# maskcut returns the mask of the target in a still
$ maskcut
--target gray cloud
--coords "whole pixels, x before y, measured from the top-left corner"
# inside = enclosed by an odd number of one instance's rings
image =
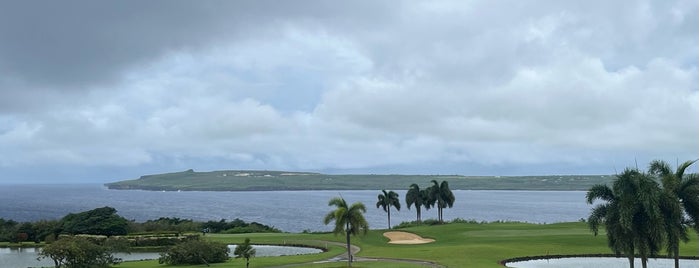
[[[656,158],[696,159],[699,111],[699,78],[697,74],[697,2],[683,1],[572,2],[559,2],[379,2],[339,3],[335,2],[125,1],[110,3],[80,2],[5,2],[0,9],[0,166],[12,177],[0,177],[0,181],[26,176],[39,180],[42,167],[62,174],[60,179],[113,180],[112,174],[138,174],[191,168],[204,169],[247,168],[334,171],[450,173],[473,174],[611,173],[614,167]]]
[[[344,16],[334,17],[339,12],[361,12],[362,17],[369,20],[373,12],[376,17],[387,6],[360,4],[344,7],[322,1],[310,1],[303,4],[273,1],[255,1],[243,2],[217,1],[196,2],[186,1],[130,1],[108,2],[78,1],[52,2],[24,1],[12,1],[4,3],[0,13],[0,36],[4,40],[0,45],[0,55],[2,71],[30,83],[37,83],[45,87],[63,86],[73,88],[113,82],[127,68],[145,64],[168,52],[182,50],[194,50],[224,41],[233,42],[268,35],[277,35],[277,29],[287,23],[322,23],[331,19],[340,24],[346,24],[351,19]],[[357,20],[359,24],[368,23]]]

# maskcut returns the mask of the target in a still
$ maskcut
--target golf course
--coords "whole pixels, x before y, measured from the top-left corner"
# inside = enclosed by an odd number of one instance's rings
[[[424,225],[393,230],[371,230],[364,235],[352,237],[352,244],[360,249],[355,255],[354,267],[503,267],[501,261],[514,258],[532,256],[610,254],[604,233],[594,236],[585,222],[578,222],[547,224],[537,224],[506,222],[485,223],[459,222],[440,225]],[[326,252],[317,254],[275,257],[255,257],[251,259],[250,267],[347,267],[347,263],[342,257],[345,251],[343,234],[335,236],[331,233],[293,234],[287,233],[261,234],[216,234],[206,235],[205,239],[231,244],[240,244],[246,238],[250,238],[253,244],[300,245],[324,248]],[[398,231],[411,233],[426,239],[433,239],[434,242],[418,244],[394,244],[383,234],[390,231]],[[696,233],[690,233],[691,241],[680,245],[681,256],[697,256],[697,247]],[[117,266],[127,268],[154,267],[166,267],[155,260],[145,261],[125,262]],[[211,267],[245,267],[245,260],[231,258],[227,263],[211,264]],[[177,267],[206,267],[205,265]]]

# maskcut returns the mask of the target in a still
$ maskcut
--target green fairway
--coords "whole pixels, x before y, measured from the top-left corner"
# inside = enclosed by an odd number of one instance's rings
[[[416,233],[426,238],[433,238],[437,242],[418,245],[395,245],[387,243],[388,239],[381,235],[387,230],[372,230],[366,236],[353,238],[352,243],[362,248],[356,257],[383,259],[406,259],[430,261],[449,267],[503,267],[498,264],[500,260],[517,257],[565,254],[584,254],[611,253],[606,244],[606,237],[602,234],[596,237],[592,235],[585,223],[576,223],[540,224],[514,223],[489,223],[485,224],[467,223],[457,223],[433,226],[420,226],[398,230]],[[248,236],[254,244],[304,244],[323,248],[328,247],[329,251],[324,253],[298,256],[272,257],[256,257],[251,260],[251,267],[265,267],[304,263],[303,267],[346,267],[346,262],[325,263],[311,265],[310,262],[325,260],[343,253],[345,249],[331,242],[343,242],[343,236],[335,236],[331,234],[276,234],[206,235],[207,239],[228,243],[240,243]],[[380,261],[358,262],[353,267],[422,267],[404,262],[399,263],[384,260]],[[697,256],[697,244],[696,235],[692,233],[692,241],[682,245],[681,254],[688,256]],[[122,263],[119,267],[166,267],[154,261]],[[232,260],[224,264],[212,265],[212,267],[244,267],[244,262],[240,260]]]

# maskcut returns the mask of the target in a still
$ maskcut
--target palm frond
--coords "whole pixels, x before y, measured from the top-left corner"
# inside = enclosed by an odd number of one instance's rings
[[[598,199],[604,201],[610,202],[614,200],[614,194],[611,188],[610,188],[606,185],[602,184],[598,184],[590,188],[586,194],[587,204],[591,204],[596,200]]]

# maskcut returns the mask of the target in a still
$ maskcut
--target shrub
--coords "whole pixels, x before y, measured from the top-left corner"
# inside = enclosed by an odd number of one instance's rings
[[[116,209],[109,207],[103,207],[75,214],[71,213],[63,217],[60,221],[60,228],[62,229],[62,233],[73,234],[85,234],[110,236],[117,235],[127,235],[128,220],[116,214]]]
[[[150,247],[169,246],[173,246],[185,241],[190,240],[194,240],[198,239],[198,235],[191,235],[171,236],[167,235],[163,236],[159,235],[139,235],[137,236],[130,236],[126,237],[132,247]]]
[[[422,223],[417,221],[411,221],[409,222],[402,222],[399,224],[393,227],[393,229],[400,229],[412,227],[418,226],[422,225]]]
[[[226,261],[230,258],[228,254],[230,250],[226,244],[219,243],[200,240],[189,240],[174,246],[164,253],[161,253],[161,257],[159,259],[159,264],[178,265],[188,264],[190,265],[216,263],[221,263]]]
[[[457,218],[459,217],[452,219],[451,223],[463,223],[474,224],[485,223],[483,222],[479,222],[473,219],[468,220],[461,218]]]
[[[111,254],[114,248],[109,245],[103,245],[95,243],[94,241],[85,237],[64,237],[42,248],[39,254],[39,259],[48,258],[54,261],[55,267],[73,267],[77,268],[86,267],[108,267],[112,265],[120,263],[122,259],[116,258]]]
[[[427,219],[422,222],[423,224],[432,226],[433,225],[437,225],[442,224],[439,220],[433,219]]]

